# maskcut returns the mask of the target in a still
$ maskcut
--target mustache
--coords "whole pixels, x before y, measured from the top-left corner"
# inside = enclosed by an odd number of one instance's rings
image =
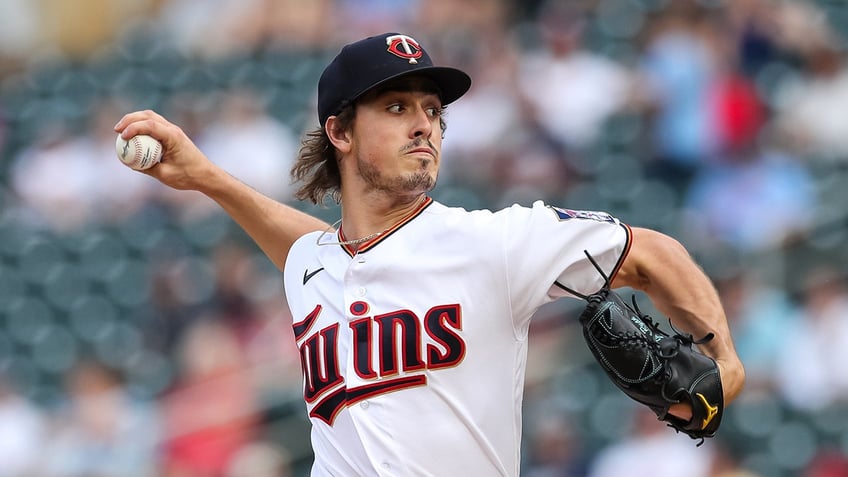
[[[418,138],[413,141],[402,148],[401,152],[407,152],[425,146],[431,150],[435,155],[437,151],[435,146],[429,139],[423,138]]]

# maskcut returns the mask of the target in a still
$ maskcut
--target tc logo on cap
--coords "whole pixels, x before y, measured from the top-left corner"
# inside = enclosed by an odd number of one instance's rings
[[[403,59],[408,59],[410,64],[416,64],[418,63],[417,59],[422,57],[423,53],[421,48],[417,41],[411,37],[399,34],[399,35],[386,36],[387,51]]]

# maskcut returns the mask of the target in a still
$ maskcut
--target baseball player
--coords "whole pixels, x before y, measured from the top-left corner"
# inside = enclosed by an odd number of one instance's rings
[[[540,202],[527,207],[517,205],[498,211],[469,211],[440,204],[429,196],[440,168],[445,106],[461,97],[472,85],[469,76],[458,69],[435,66],[421,44],[410,36],[389,32],[346,45],[324,71],[317,87],[320,128],[307,135],[292,174],[302,184],[298,197],[320,203],[329,195],[341,204],[341,222],[331,226],[263,196],[216,168],[189,140],[179,128],[151,110],[127,114],[114,128],[125,137],[148,133],[164,143],[163,163],[144,172],[175,188],[199,190],[218,202],[251,236],[283,273],[303,373],[303,396],[312,425],[313,476],[517,476],[520,468],[521,411],[530,319],[540,306],[562,297],[593,293],[604,285],[604,279],[587,259],[588,252],[617,286],[644,290],[660,311],[674,318],[675,326],[697,335],[713,332],[717,337],[703,347],[719,364],[726,403],[740,392],[745,375],[732,343],[723,310],[709,280],[677,241],[658,232],[629,226],[606,213],[571,210]],[[688,407],[683,403],[672,411],[685,420]]]

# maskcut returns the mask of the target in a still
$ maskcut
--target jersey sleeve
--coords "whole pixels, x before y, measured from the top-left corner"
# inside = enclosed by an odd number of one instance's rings
[[[604,278],[587,257],[588,252],[610,279],[615,276],[629,249],[632,235],[629,227],[608,213],[596,211],[572,210],[548,205],[538,200],[531,208],[515,206],[505,210],[509,213],[507,232],[505,238],[506,262],[509,269],[509,293],[517,316],[525,316],[543,304],[560,297],[573,296],[568,290],[587,295],[595,292],[603,286]]]

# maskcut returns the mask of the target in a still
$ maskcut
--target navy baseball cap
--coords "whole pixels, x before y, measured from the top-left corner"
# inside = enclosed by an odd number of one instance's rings
[[[339,113],[346,104],[355,100],[371,89],[394,79],[411,74],[427,76],[438,86],[443,104],[448,104],[458,99],[470,89],[471,79],[468,74],[456,68],[435,66],[427,53],[414,38],[400,33],[386,33],[378,36],[374,36],[346,45],[323,71],[318,84],[318,115],[322,127],[329,117]]]

